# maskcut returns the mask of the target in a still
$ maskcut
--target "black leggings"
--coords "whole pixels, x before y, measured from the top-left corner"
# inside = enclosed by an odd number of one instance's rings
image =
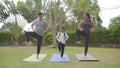
[[[30,38],[34,36],[35,32],[25,32],[25,36],[28,43],[30,40]]]
[[[30,41],[30,36],[31,36],[37,39],[37,54],[39,54],[41,49],[42,42],[43,36],[36,34],[38,33],[32,32],[27,32],[25,33],[27,41]]]
[[[81,38],[81,35],[85,37],[85,53],[84,51],[85,57],[88,51],[89,42],[90,36],[90,31],[80,31],[79,29],[77,30],[76,31],[76,32],[79,42]]]
[[[58,42],[58,48],[60,53],[61,51],[61,57],[63,57],[64,52],[65,44],[64,44],[60,42]]]

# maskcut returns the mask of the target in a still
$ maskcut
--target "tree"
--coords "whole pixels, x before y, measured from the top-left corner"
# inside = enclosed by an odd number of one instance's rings
[[[39,11],[40,12],[41,11],[45,14],[45,18],[48,22],[50,27],[51,27],[52,37],[52,41],[53,45],[56,45],[56,30],[59,24],[60,25],[64,25],[60,23],[64,23],[62,22],[66,23],[65,20],[69,20],[69,17],[73,17],[74,16],[78,22],[82,19],[82,14],[87,11],[91,13],[93,15],[94,15],[95,18],[98,18],[96,17],[101,18],[99,17],[98,16],[99,10],[95,10],[99,8],[97,4],[97,1],[95,0],[27,0],[26,3],[25,3],[21,1],[18,2],[17,5],[19,12],[28,22],[32,21],[38,16],[36,16]],[[74,21],[76,22],[75,19]],[[36,13],[34,12],[38,12]]]
[[[0,21],[1,19],[4,23],[5,18],[6,20],[8,16],[9,18],[9,12],[5,6],[0,2]]]
[[[56,43],[56,29],[59,24],[65,21],[66,15],[65,17],[65,13],[69,10],[67,9],[65,12],[64,10],[66,6],[66,4],[63,5],[63,7],[61,7],[61,4],[65,2],[64,0],[60,1],[61,0],[53,0],[55,1],[51,0],[31,0],[34,2],[36,10],[37,9],[39,9],[35,11],[39,12],[42,11],[45,15],[45,19],[47,20],[50,27],[51,27],[52,37],[52,42],[55,47]]]
[[[100,25],[102,22],[101,18],[99,17],[99,12],[100,12],[99,6],[98,7],[97,0],[71,0],[73,4],[73,5],[69,4],[69,2],[68,2],[68,8],[70,6],[71,7],[71,11],[79,24],[80,21],[83,18],[83,13],[88,12],[91,13],[92,17],[94,21],[97,20],[97,21],[100,21],[98,22]],[[69,0],[68,0],[69,1]]]
[[[17,15],[18,13],[17,8],[13,0],[9,3],[10,7],[9,9],[10,13],[12,13],[15,17],[15,21],[16,27],[18,25],[17,22]]]
[[[92,1],[90,0],[90,7],[89,11],[92,15],[93,21],[96,22],[96,23],[99,27],[100,25],[101,27],[102,21],[99,15],[100,9],[98,4],[98,0],[94,0]]]
[[[64,14],[68,12],[69,8],[66,9],[68,10],[64,10],[66,5],[66,4],[63,5],[63,7],[61,7],[62,1],[65,3],[67,2],[64,2],[64,0],[60,1],[60,0],[51,1],[53,0],[49,1],[47,5],[49,5],[44,7],[47,7],[47,11],[45,11],[47,17],[46,18],[49,23],[49,25],[51,28],[52,35],[52,39],[53,47],[57,46],[56,45],[56,30],[59,24],[63,22],[64,22],[65,18],[66,18],[68,17]]]
[[[111,37],[113,37],[113,42],[120,42],[120,16],[116,17],[112,19],[111,19],[109,27],[109,29],[111,32]]]
[[[18,41],[20,40],[18,40],[21,33],[21,28],[18,26],[17,21],[17,16],[16,16],[18,13],[17,8],[13,0],[12,1],[6,0],[1,0],[5,3],[6,7],[6,8],[9,13],[9,14],[13,14],[15,17],[15,23],[11,24],[11,28],[10,26],[7,27],[10,27],[11,33],[14,39],[13,40],[15,41],[16,45],[18,45]],[[9,24],[11,23],[6,23]]]
[[[42,9],[43,8],[42,5],[42,0],[33,0],[33,1],[35,4],[35,9],[38,14]],[[44,0],[44,3],[46,3],[46,0]]]
[[[13,37],[13,41],[15,45],[19,45],[19,38],[21,34],[22,29],[17,25],[16,24],[12,24],[12,28],[10,29],[11,31],[11,33]]]
[[[18,14],[16,6],[13,0],[12,1],[6,0],[1,0],[5,3],[6,7],[6,8],[9,13],[9,14],[13,14],[15,17],[15,23],[17,26],[17,18],[16,14]]]
[[[19,14],[21,14],[28,22],[29,23],[34,20],[35,20],[35,19],[37,16],[37,12],[35,11],[35,7],[33,5],[30,0],[28,0],[24,3],[23,1],[19,1],[17,2],[17,6]]]

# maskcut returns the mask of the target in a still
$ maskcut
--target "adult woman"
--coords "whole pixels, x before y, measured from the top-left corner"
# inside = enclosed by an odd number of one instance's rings
[[[90,34],[90,32],[94,31],[96,27],[96,25],[90,18],[90,14],[89,13],[85,13],[84,15],[84,19],[78,24],[78,28],[80,28],[76,30],[76,33],[79,41],[75,43],[80,44],[81,44],[80,37],[81,35],[85,37],[85,53],[84,53],[86,57],[87,53],[89,44]],[[94,28],[91,28],[92,27]]]

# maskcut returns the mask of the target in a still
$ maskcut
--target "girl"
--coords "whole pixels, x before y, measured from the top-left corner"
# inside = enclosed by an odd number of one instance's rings
[[[65,45],[67,43],[65,41],[69,38],[68,34],[65,32],[65,28],[62,26],[61,26],[57,35],[56,38],[58,42],[58,48],[60,53],[61,51],[61,59],[63,57]]]
[[[89,13],[85,13],[84,15],[84,19],[78,24],[78,28],[80,28],[76,30],[77,36],[79,41],[75,43],[80,44],[81,44],[80,37],[81,35],[85,37],[85,51],[84,55],[86,56],[88,49],[90,36],[90,32],[94,31],[96,27],[96,25],[90,18],[90,14]],[[93,28],[91,30],[91,25]]]

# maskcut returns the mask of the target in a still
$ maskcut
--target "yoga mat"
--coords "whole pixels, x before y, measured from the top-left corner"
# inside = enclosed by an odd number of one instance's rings
[[[70,60],[67,54],[64,54],[62,58],[61,58],[60,54],[53,54],[50,61],[53,62],[70,62]]]
[[[85,54],[75,54],[76,58],[80,61],[99,61],[99,60],[88,54],[85,56],[83,55]]]
[[[22,59],[22,61],[31,62],[40,62],[48,55],[46,54],[39,54],[39,58],[37,60],[36,55],[37,54],[34,54],[24,59]]]

